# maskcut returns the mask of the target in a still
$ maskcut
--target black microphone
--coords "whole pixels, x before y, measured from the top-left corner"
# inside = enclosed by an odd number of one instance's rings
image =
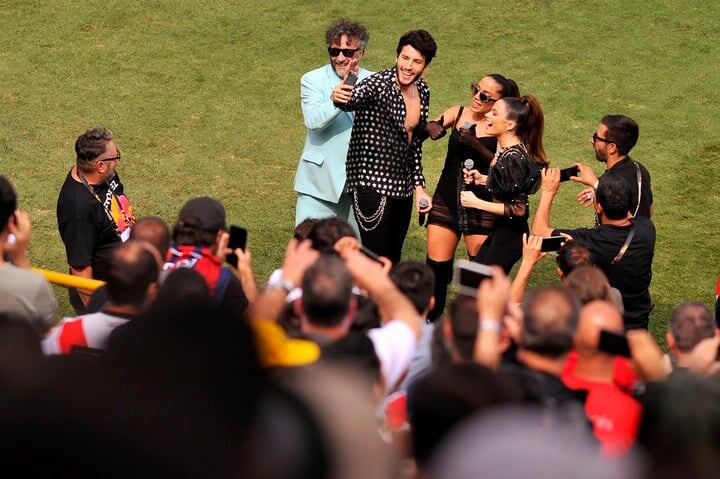
[[[418,218],[419,226],[423,226],[425,222],[426,213],[423,212],[419,212]],[[429,205],[429,201],[425,198],[421,198],[419,201],[419,207],[422,208],[427,208]]]

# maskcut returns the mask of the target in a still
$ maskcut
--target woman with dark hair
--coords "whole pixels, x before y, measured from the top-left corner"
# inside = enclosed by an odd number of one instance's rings
[[[526,95],[519,98],[505,98],[496,102],[487,116],[486,134],[497,139],[498,150],[491,164],[487,179],[487,187],[493,196],[491,201],[478,197],[471,191],[461,192],[461,203],[463,207],[474,208],[497,215],[493,229],[473,260],[485,264],[493,264],[501,266],[507,275],[522,254],[523,234],[529,232],[528,223],[529,209],[528,196],[536,191],[540,183],[540,171],[548,165],[542,141],[544,125],[544,116],[541,107],[534,96]]]
[[[460,205],[460,193],[464,188],[472,191],[477,197],[492,201],[492,197],[484,184],[465,186],[463,171],[465,162],[471,159],[473,163],[471,169],[480,174],[487,175],[489,166],[495,154],[497,140],[485,132],[487,121],[485,116],[499,98],[520,96],[518,86],[514,81],[499,74],[490,74],[481,78],[480,82],[471,84],[471,101],[467,107],[456,105],[449,108],[426,126],[427,133],[434,141],[445,135],[447,128],[451,129],[445,163],[433,197],[432,206],[428,219],[427,246],[427,264],[432,268],[435,275],[435,305],[429,316],[429,320],[436,320],[444,311],[448,284],[452,278],[454,254],[461,234],[464,238],[469,257],[474,256],[491,231],[495,214],[477,209],[466,209]]]

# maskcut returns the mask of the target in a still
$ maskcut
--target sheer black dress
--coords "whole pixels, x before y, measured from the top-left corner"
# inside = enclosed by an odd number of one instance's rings
[[[514,265],[522,256],[522,235],[529,232],[528,224],[529,210],[528,196],[536,192],[540,184],[540,172],[542,167],[533,161],[523,145],[519,144],[507,148],[497,154],[497,161],[489,170],[487,186],[494,199],[501,201],[504,205],[504,215],[496,217],[493,229],[473,260],[480,263],[501,266],[507,275]]]

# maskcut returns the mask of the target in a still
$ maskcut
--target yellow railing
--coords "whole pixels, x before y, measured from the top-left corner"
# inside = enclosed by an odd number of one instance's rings
[[[32,268],[32,270],[43,275],[47,280],[49,282],[53,284],[65,287],[70,287],[84,290],[93,291],[101,286],[102,286],[106,283],[100,280],[90,279],[80,277],[64,273],[57,272],[39,268]]]

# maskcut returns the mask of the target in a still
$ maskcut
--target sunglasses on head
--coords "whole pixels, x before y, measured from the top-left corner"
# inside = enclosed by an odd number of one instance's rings
[[[360,49],[358,48],[354,49],[350,49],[346,48],[345,49],[332,47],[328,47],[328,52],[331,57],[337,57],[341,53],[346,57],[348,58],[353,57],[355,53]]]
[[[470,89],[472,93],[473,97],[479,93],[479,98],[482,103],[494,102],[498,100],[494,98],[492,98],[484,92],[480,90],[480,88],[474,83],[470,85]]]

